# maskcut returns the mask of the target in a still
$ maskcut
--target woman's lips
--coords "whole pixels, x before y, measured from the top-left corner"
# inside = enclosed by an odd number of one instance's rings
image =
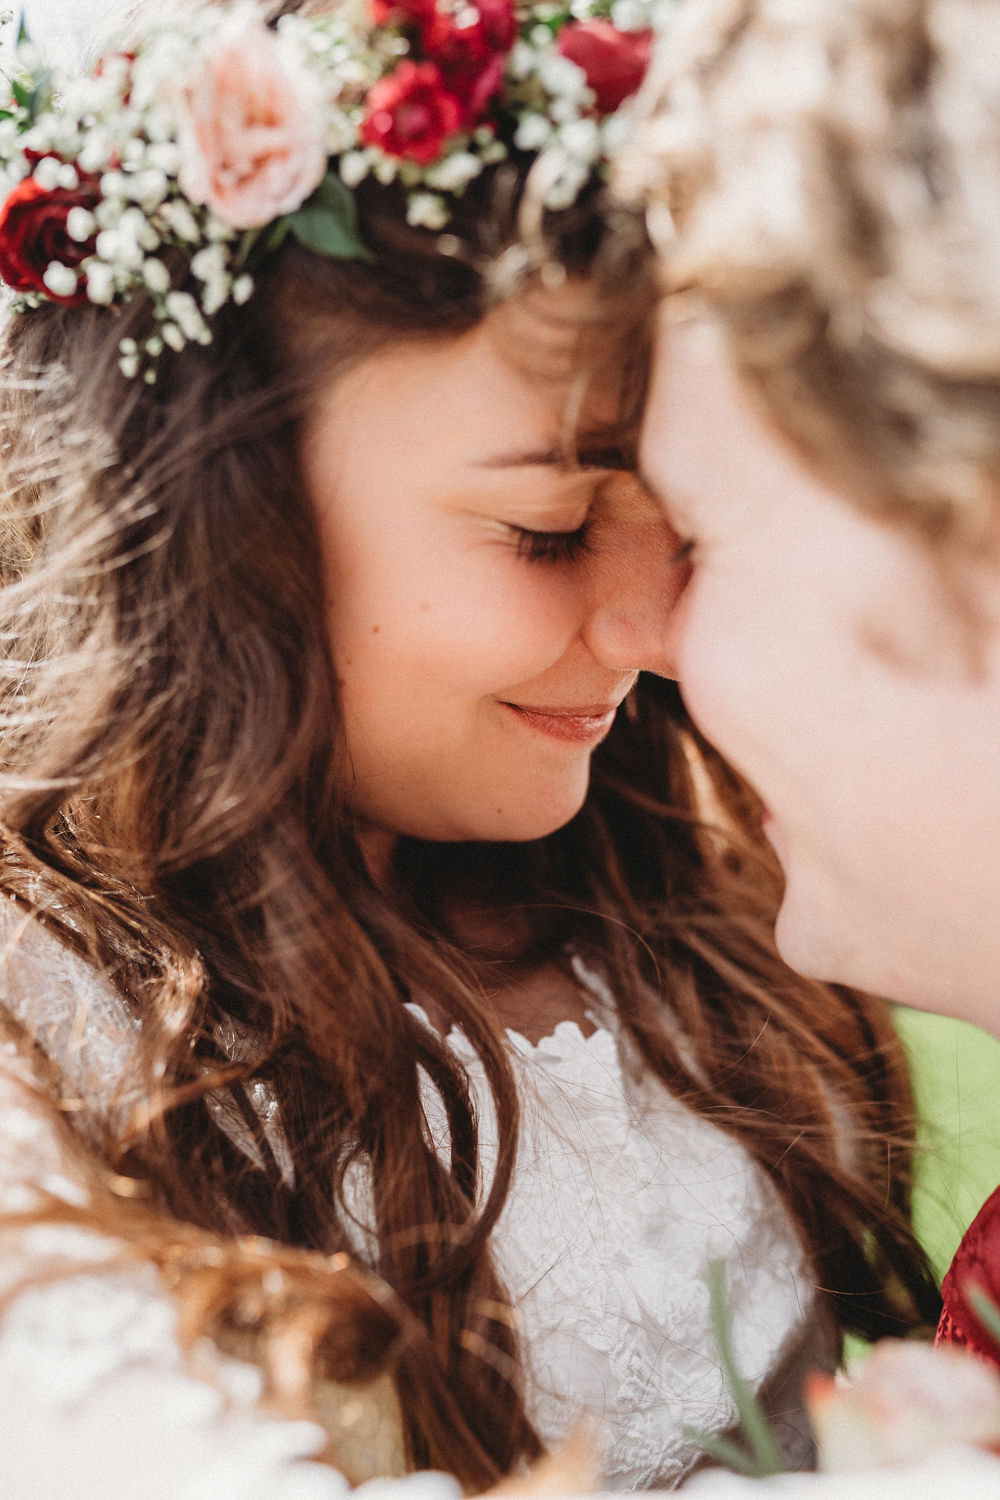
[[[613,723],[619,705],[606,706],[602,705],[579,707],[537,707],[504,702],[501,707],[507,708],[526,726],[557,740],[581,744],[597,744],[607,735]]]

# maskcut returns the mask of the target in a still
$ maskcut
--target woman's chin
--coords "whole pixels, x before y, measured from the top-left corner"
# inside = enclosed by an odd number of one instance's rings
[[[463,836],[470,841],[524,843],[542,839],[565,827],[580,811],[586,799],[586,786],[579,795],[555,799],[547,804],[525,802],[519,805],[505,808],[500,806],[480,818],[470,819],[470,831]]]

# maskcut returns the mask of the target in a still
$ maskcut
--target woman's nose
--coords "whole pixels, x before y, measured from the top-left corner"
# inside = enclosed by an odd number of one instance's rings
[[[681,554],[680,540],[654,502],[644,495],[619,524],[609,528],[595,549],[593,605],[584,631],[590,651],[604,665],[616,671],[648,671],[665,677],[673,677],[674,644],[671,621],[690,574],[690,566]]]

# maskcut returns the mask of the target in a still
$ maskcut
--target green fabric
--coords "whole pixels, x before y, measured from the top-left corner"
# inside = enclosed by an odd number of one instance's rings
[[[921,1128],[914,1202],[915,1228],[939,1275],[943,1275],[966,1228],[991,1192],[1000,1184],[1000,1042],[977,1028],[953,1019],[896,1007],[896,1023],[909,1056]]]
[[[920,1126],[919,1148],[915,1164],[914,1215],[915,1232],[928,1253],[939,1278],[945,1273],[964,1232],[986,1199],[1000,1183],[1000,1042],[977,1028],[955,1019],[895,1006],[896,1026],[909,1057]],[[867,1355],[869,1344],[851,1336],[845,1342],[844,1359],[848,1369]]]

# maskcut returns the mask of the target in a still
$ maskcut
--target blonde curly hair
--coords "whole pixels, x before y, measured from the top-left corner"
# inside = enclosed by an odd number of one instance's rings
[[[645,203],[668,291],[693,291],[722,323],[738,366],[759,390],[774,421],[829,478],[880,514],[914,525],[930,538],[981,546],[1000,518],[1000,0],[695,0],[679,9],[639,101],[640,125],[619,163],[619,191]]]

